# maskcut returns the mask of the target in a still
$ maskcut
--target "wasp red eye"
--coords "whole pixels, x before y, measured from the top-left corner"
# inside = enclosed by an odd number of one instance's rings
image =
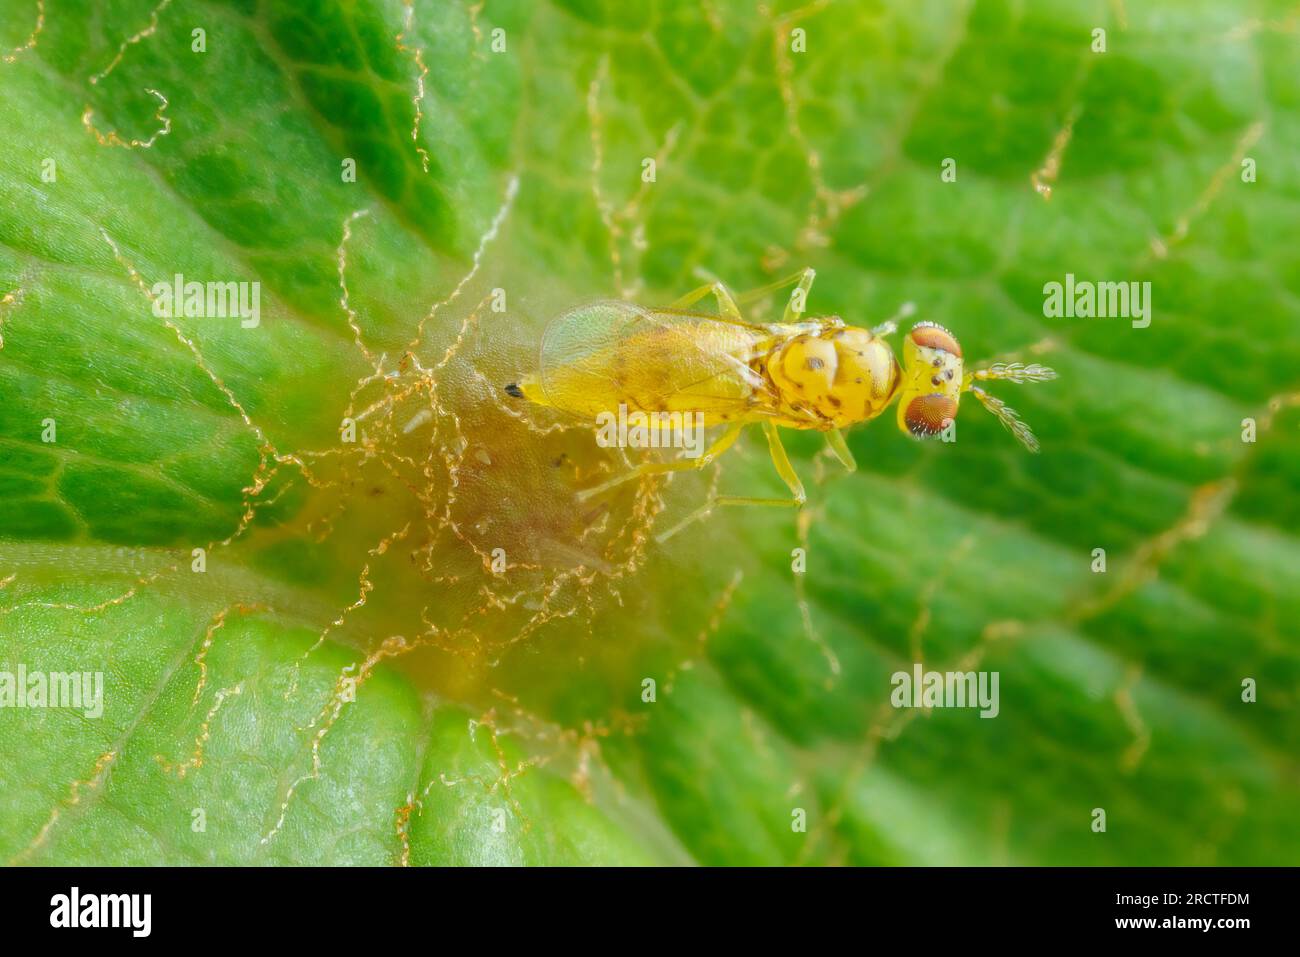
[[[938,349],[949,353],[959,358],[963,357],[961,347],[953,336],[941,326],[931,323],[922,323],[913,327],[909,334],[912,340],[917,346]]]
[[[957,411],[957,402],[953,398],[940,394],[930,394],[916,397],[907,405],[904,417],[905,424],[910,432],[917,437],[931,436],[940,433],[954,418]]]

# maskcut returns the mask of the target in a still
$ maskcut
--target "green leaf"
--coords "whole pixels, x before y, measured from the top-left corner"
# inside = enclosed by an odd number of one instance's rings
[[[1290,238],[1300,202],[1300,61],[1284,2],[747,4],[550,2],[105,2],[91,17],[69,0],[5,0],[0,79],[0,674],[103,673],[103,707],[0,707],[0,860],[16,863],[1283,864],[1297,857],[1300,648],[1300,260]],[[761,437],[747,436],[714,472],[633,486],[579,504],[573,491],[628,463],[500,388],[534,368],[545,322],[579,301],[615,296],[666,304],[714,274],[741,291],[813,265],[810,311],[872,327],[909,304],[959,337],[968,363],[1017,359],[1055,366],[1054,383],[990,385],[1034,426],[1044,451],[1033,457],[970,400],[955,442],[915,443],[884,417],[848,434],[860,471],[845,475],[810,433],[785,438],[811,496],[806,512],[723,508],[661,545],[654,540],[718,489],[745,496],[782,493]],[[999,673],[999,714],[891,707],[892,676],[914,667]],[[1151,282],[1152,323],[1047,317],[1043,285],[1069,275],[1088,281]],[[259,316],[159,315],[150,299],[175,278],[259,285]],[[745,308],[770,321],[781,305],[770,296]]]

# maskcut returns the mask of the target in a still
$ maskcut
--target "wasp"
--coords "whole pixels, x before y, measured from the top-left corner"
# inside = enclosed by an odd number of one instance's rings
[[[719,505],[803,506],[806,492],[781,443],[780,428],[821,431],[835,457],[851,472],[857,466],[841,430],[876,418],[898,399],[897,424],[904,433],[921,439],[940,435],[954,423],[962,395],[969,392],[1031,452],[1040,451],[1036,437],[1016,412],[981,386],[992,379],[1025,384],[1055,379],[1055,371],[1041,364],[997,363],[966,373],[961,346],[951,331],[932,321],[916,322],[903,338],[901,365],[887,339],[898,331],[893,319],[869,329],[846,325],[839,316],[802,317],[815,272],[806,270],[738,297],[719,281],[708,282],[664,308],[650,308],[618,300],[598,301],[572,309],[550,322],[543,335],[537,372],[505,387],[509,395],[588,420],[621,405],[645,413],[681,413],[701,416],[705,425],[725,428],[698,458],[649,462],[578,493],[583,501],[634,478],[707,467],[733,444],[747,425],[762,424],[775,470],[791,492],[789,499],[716,495],[692,519]],[[788,286],[794,286],[780,323],[758,323],[745,319],[740,306]],[[717,300],[716,315],[693,308],[710,294]]]

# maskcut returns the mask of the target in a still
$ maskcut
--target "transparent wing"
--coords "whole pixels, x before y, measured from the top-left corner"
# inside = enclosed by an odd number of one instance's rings
[[[707,314],[648,308],[621,301],[600,301],[575,308],[555,319],[545,330],[541,349],[539,381],[550,405],[585,417],[614,410],[623,402],[632,411],[695,411],[717,415],[741,412],[767,390],[767,379],[750,368],[750,361],[764,352],[771,339],[764,327],[734,324]]]

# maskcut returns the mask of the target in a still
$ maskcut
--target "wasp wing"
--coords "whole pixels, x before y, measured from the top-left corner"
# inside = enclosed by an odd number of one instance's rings
[[[729,322],[708,314],[649,308],[609,299],[578,307],[552,320],[544,333],[540,359],[540,384],[549,405],[588,419],[602,412],[616,412],[621,403],[631,411],[700,412],[713,419],[738,418],[769,391],[768,380],[749,365],[771,347],[772,333],[767,327]]]

